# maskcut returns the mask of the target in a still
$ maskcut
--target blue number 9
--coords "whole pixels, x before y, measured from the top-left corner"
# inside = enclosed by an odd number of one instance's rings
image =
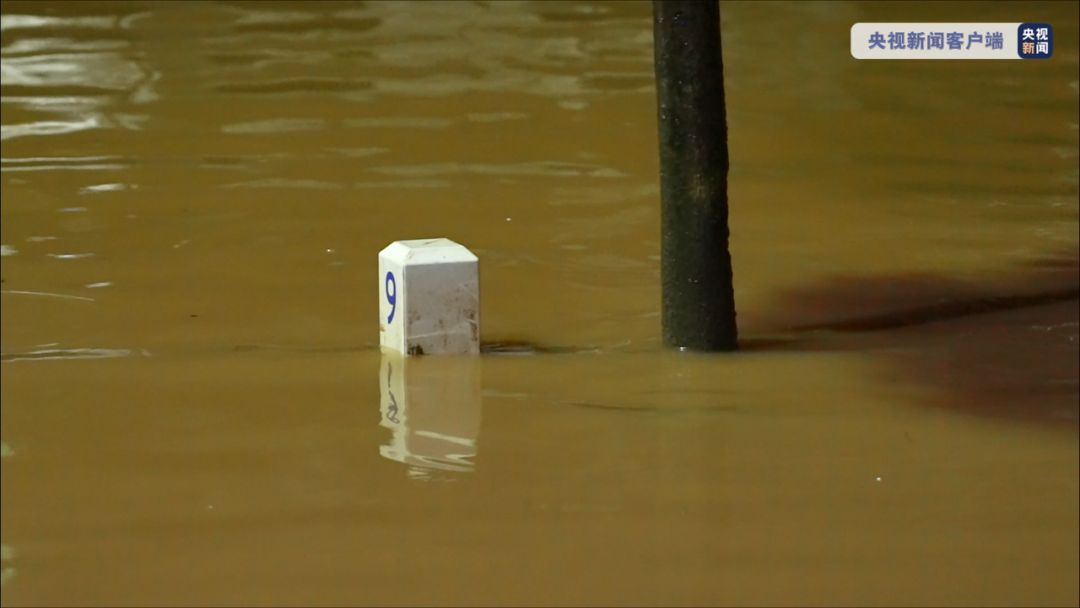
[[[387,301],[392,307],[387,318],[387,323],[392,323],[396,310],[396,281],[392,272],[387,272],[384,285]]]

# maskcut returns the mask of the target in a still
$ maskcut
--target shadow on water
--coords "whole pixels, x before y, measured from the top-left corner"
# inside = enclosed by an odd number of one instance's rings
[[[830,281],[791,289],[778,298],[774,307],[752,319],[755,330],[783,334],[787,339],[746,345],[746,350],[834,350],[859,351],[884,362],[884,377],[897,383],[932,387],[938,396],[931,403],[966,410],[981,415],[1030,419],[1043,423],[1077,427],[1080,409],[1080,255],[1075,251],[1036,260],[997,279],[969,281],[931,274],[865,277],[838,277]]]

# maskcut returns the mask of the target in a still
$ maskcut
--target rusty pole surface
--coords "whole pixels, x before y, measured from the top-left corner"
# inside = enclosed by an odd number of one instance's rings
[[[654,45],[658,110],[661,192],[661,262],[663,339],[667,346],[696,351],[730,351],[738,349],[728,223],[727,179],[729,164],[718,0],[654,0]]]

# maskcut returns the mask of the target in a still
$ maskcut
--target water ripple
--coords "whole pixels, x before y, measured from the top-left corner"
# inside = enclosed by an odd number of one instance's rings
[[[131,349],[83,348],[69,348],[67,349],[42,349],[19,353],[0,353],[0,361],[6,362],[23,361],[64,360],[89,359],[116,358],[139,356],[149,357],[150,353],[144,349],[135,350]]]
[[[625,173],[613,168],[590,164],[552,161],[497,164],[473,163],[442,163],[373,167],[370,171],[389,175],[414,176],[462,175],[467,174],[560,177],[582,177],[615,178],[627,177]]]
[[[18,158],[6,157],[0,158],[0,171],[7,172],[49,171],[66,170],[91,170],[95,171],[108,170],[120,170],[128,167],[129,165],[124,158],[116,156],[102,156],[64,157],[58,156],[56,157],[34,157]]]
[[[223,185],[222,188],[233,189],[280,189],[284,188],[293,189],[322,190],[335,190],[344,188],[341,184],[332,182],[310,179],[267,178],[269,179],[264,179],[236,182]]]
[[[221,127],[221,132],[229,134],[265,134],[286,133],[308,131],[317,131],[325,128],[325,121],[321,119],[305,118],[278,118],[272,119],[228,124]]]
[[[45,297],[51,298],[93,302],[97,300],[93,298],[66,294],[21,290],[0,290],[0,294],[20,295],[24,296]]]
[[[214,90],[224,93],[257,94],[323,93],[328,92],[344,92],[370,90],[374,85],[369,81],[332,78],[293,78],[277,80],[256,82],[218,84],[213,86]]]
[[[101,128],[106,126],[103,120],[97,116],[92,116],[81,120],[65,121],[50,120],[0,126],[0,140],[7,140],[20,137],[64,134]]]
[[[446,128],[455,124],[453,120],[435,117],[372,117],[366,118],[345,119],[345,126],[351,128],[396,128],[435,129]]]

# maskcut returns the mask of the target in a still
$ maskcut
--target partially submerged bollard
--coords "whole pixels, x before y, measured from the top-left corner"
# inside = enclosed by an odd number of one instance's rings
[[[379,253],[380,333],[380,347],[408,355],[429,354],[479,354],[479,283],[478,258],[465,247],[448,238],[395,241]]]
[[[736,350],[737,342],[731,259],[728,249],[727,196],[728,150],[718,0],[654,0],[654,39],[660,151],[661,192],[661,267],[663,336],[665,344],[683,349],[711,351]]]

